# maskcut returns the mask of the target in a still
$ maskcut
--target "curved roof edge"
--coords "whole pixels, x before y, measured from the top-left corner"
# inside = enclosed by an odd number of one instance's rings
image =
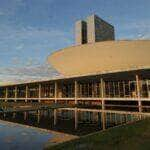
[[[106,41],[91,43],[81,45],[77,45],[65,48],[62,49],[52,53],[49,57],[48,55],[47,61],[59,72],[65,76],[76,75],[88,74],[100,72],[109,72],[117,70],[123,70],[121,71],[128,70],[132,70],[132,68],[150,68],[150,40],[123,40],[121,41]]]
[[[143,41],[147,42],[145,41],[150,42],[150,39],[140,40],[136,39],[138,40],[130,40],[126,39],[128,40],[117,40],[103,41],[96,42],[92,43],[88,43],[79,45],[72,45],[61,49],[57,49],[57,50],[53,52],[48,55],[46,60],[47,60],[48,63],[48,58],[52,55],[58,52],[72,48],[77,47],[82,47],[83,46],[96,44],[103,43],[107,44],[108,43],[115,43],[120,42],[118,43],[123,42],[130,42],[141,41],[145,42]]]

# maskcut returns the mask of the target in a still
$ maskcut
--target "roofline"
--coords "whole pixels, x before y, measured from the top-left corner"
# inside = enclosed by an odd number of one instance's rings
[[[15,83],[10,84],[2,85],[0,87],[3,87],[14,86],[27,84],[38,83],[47,82],[61,80],[76,78],[86,77],[89,76],[94,76],[99,75],[103,76],[101,75],[111,74],[120,73],[134,71],[146,70],[150,70],[150,66],[144,66],[142,67],[137,67],[125,69],[121,70],[120,68],[120,70],[108,71],[99,72],[86,74],[78,75],[68,76],[62,77],[58,77],[50,79],[44,80],[34,81],[19,83],[13,84]]]

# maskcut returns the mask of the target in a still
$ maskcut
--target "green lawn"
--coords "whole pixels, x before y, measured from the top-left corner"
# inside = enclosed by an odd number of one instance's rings
[[[109,129],[102,132],[97,133],[83,137],[80,138],[75,140],[60,144],[49,148],[51,150],[150,150],[150,119],[145,119],[147,120],[140,121],[132,124],[124,125],[122,126]]]

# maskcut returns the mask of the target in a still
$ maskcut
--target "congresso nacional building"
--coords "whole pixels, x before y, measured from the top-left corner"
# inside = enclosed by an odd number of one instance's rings
[[[114,27],[94,14],[83,20],[77,21],[75,27],[76,45],[59,50],[50,55],[47,60],[57,71],[63,75],[63,77],[59,77],[47,80],[48,81],[40,81],[1,86],[0,89],[0,100],[6,102],[28,102],[51,103],[60,103],[90,106],[101,106],[101,108],[113,108],[113,107],[133,109],[142,112],[150,110],[150,40],[140,40],[118,41],[115,40],[115,34]]]

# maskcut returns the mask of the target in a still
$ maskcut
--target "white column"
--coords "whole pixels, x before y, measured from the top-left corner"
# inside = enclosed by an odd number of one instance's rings
[[[102,111],[101,114],[101,118],[102,130],[105,130],[106,128],[106,116],[105,112]]]
[[[139,112],[142,112],[142,106],[141,99],[140,96],[141,98],[140,93],[140,84],[139,77],[140,76],[136,75],[136,88],[137,92],[138,104]]]
[[[149,84],[150,81],[148,79],[146,82],[147,86],[148,98],[150,98],[150,91],[149,86],[150,82]]]
[[[5,102],[7,102],[8,98],[8,87],[6,87],[6,91],[5,95],[6,93],[5,98]]]
[[[101,90],[101,94],[102,104],[102,110],[106,109],[105,108],[105,104],[104,95],[104,82],[102,78],[101,78],[100,82],[101,88],[100,86]]]
[[[17,86],[15,86],[15,103],[17,100]]]
[[[24,120],[28,119],[27,118],[27,112],[25,110],[24,115]]]
[[[25,102],[29,101],[28,100],[28,85],[26,85],[26,90],[25,94],[26,94],[25,98]]]
[[[37,121],[39,124],[40,120],[40,110],[37,110]]]
[[[41,100],[41,84],[39,82],[39,97],[38,101],[40,104]]]
[[[76,107],[74,112],[75,116],[74,115],[75,119],[75,130],[77,130],[78,126],[78,109]]]
[[[57,81],[55,81],[55,103],[57,103],[57,87],[58,89]]]
[[[106,116],[105,112],[103,112],[105,110],[105,106],[104,93],[104,82],[102,78],[101,77],[100,83],[101,87],[99,88],[101,88],[101,92],[102,104],[102,110],[103,110],[101,113],[101,120],[102,126],[102,130],[105,130],[106,128]]]
[[[126,97],[126,93],[125,90],[126,92],[125,87],[125,81],[123,81],[123,94],[124,96],[122,97]]]
[[[76,80],[75,82],[75,105],[77,105],[78,92],[78,85]]]
[[[54,127],[57,123],[57,111],[58,110],[54,109]]]

